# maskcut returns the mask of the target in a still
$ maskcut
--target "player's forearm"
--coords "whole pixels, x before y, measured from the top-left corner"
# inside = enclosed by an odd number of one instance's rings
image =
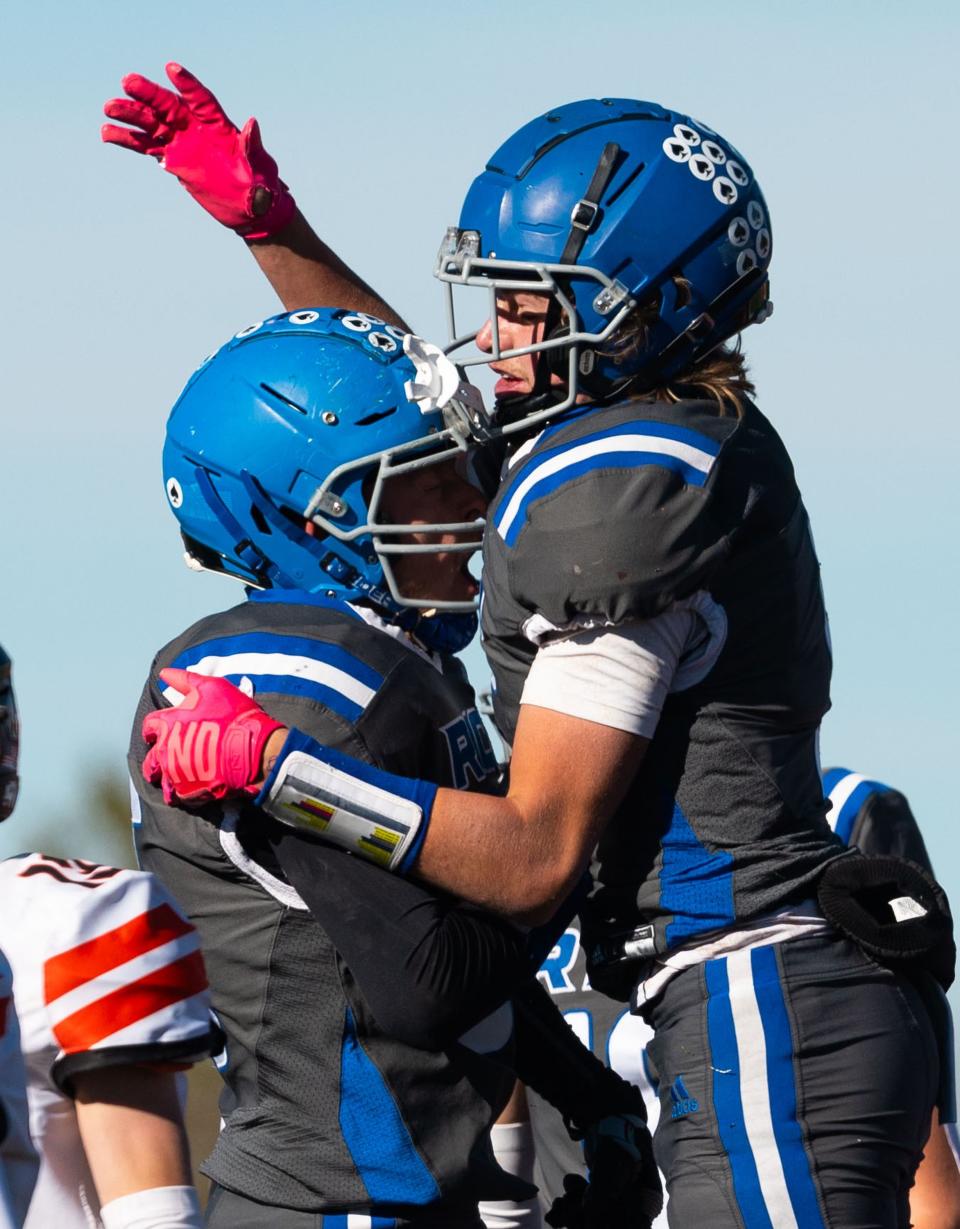
[[[557,821],[548,800],[527,799],[512,792],[505,798],[440,789],[431,812],[429,830],[412,873],[456,895],[528,925],[547,923],[576,885],[584,869],[587,852],[572,826]]]
[[[298,210],[289,224],[271,238],[258,241],[248,241],[248,247],[263,273],[288,311],[321,306],[344,307],[374,315],[407,331],[408,327],[401,317],[326,244],[322,241]]]

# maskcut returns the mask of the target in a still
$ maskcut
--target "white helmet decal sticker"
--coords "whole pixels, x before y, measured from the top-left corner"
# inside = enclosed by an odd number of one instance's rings
[[[678,122],[674,127],[674,133],[681,141],[690,146],[695,146],[700,144],[700,134],[689,126]]]
[[[692,174],[697,178],[704,181],[709,181],[713,179],[715,174],[715,167],[713,162],[701,153],[697,153],[691,159],[689,163],[689,168]]]
[[[691,154],[690,146],[685,142],[675,136],[666,138],[662,144],[662,148],[668,157],[675,162],[682,163],[689,161]]]

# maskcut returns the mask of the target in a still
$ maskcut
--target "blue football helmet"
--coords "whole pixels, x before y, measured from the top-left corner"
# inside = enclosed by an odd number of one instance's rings
[[[426,466],[465,457],[463,428],[441,410],[459,376],[439,351],[366,313],[324,307],[283,314],[242,329],[194,372],[169,416],[162,460],[167,498],[179,522],[191,567],[227,573],[254,587],[298,589],[350,600],[366,599],[393,615],[409,608],[470,612],[475,603],[403,596],[390,561],[401,553],[474,552],[480,545],[482,521],[428,524],[383,523],[377,516],[386,479]],[[441,545],[413,542],[412,533],[465,533],[469,539]]]
[[[545,352],[537,364],[538,388],[522,412],[522,421],[505,426],[505,431],[520,429],[572,405],[580,392],[602,402],[625,390],[654,387],[772,311],[767,272],[773,247],[767,206],[749,164],[732,145],[703,123],[652,103],[627,99],[584,100],[562,106],[526,124],[499,148],[467,193],[458,227],[447,229],[434,272],[445,285],[451,342],[447,349],[463,367],[521,354]],[[511,290],[545,294],[550,301],[545,340],[527,347],[501,351],[495,306],[497,295]],[[453,291],[462,285],[487,288],[494,336],[492,354],[462,353],[476,333],[458,335]],[[645,349],[623,345],[632,309],[648,304],[658,307]],[[548,392],[548,371],[557,371],[565,380],[562,394]]]

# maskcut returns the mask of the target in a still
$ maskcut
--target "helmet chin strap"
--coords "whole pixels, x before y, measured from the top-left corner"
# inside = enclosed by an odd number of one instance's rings
[[[616,142],[608,142],[603,148],[584,196],[574,205],[570,217],[571,226],[559,261],[561,265],[575,265],[588,236],[595,224],[600,211],[600,201],[613,173],[622,148]],[[534,381],[530,394],[497,404],[495,411],[498,422],[509,424],[548,408],[557,401],[557,389],[550,383],[554,373],[567,377],[568,346],[535,353],[534,358]],[[569,332],[569,321],[564,322],[559,302],[551,295],[549,299],[543,336],[545,340],[555,340]],[[597,381],[591,381],[589,375],[578,372],[578,384],[599,404],[616,394],[617,388],[605,388]]]
[[[358,571],[327,547],[303,532],[277,509],[252,475],[245,471],[240,475],[245,489],[272,527],[300,546],[304,546],[317,558],[320,569],[339,585],[352,590],[376,608],[386,620],[418,637],[429,649],[450,653],[459,652],[472,640],[477,628],[477,616],[470,613],[456,613],[427,615],[421,610],[400,605],[385,588],[365,580]]]

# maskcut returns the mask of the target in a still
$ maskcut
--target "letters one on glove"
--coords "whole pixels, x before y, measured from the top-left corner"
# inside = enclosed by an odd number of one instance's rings
[[[249,239],[267,239],[289,224],[297,206],[279,175],[276,162],[263,148],[257,121],[251,117],[240,132],[226,114],[213,93],[182,66],[170,62],[165,69],[175,90],[168,89],[134,72],[123,77],[121,84],[128,97],[110,99],[104,106],[106,116],[134,126],[129,129],[108,123],[101,127],[102,140],[158,159],[165,170],[174,175],[199,204],[220,223]]]
[[[143,719],[142,736],[150,746],[142,767],[144,778],[152,784],[160,784],[167,804],[176,799],[197,804],[243,792],[258,793],[263,751],[271,734],[286,727],[268,716],[250,697],[225,679],[208,677],[173,668],[160,671],[160,678],[184,696],[179,706],[155,711]]]

